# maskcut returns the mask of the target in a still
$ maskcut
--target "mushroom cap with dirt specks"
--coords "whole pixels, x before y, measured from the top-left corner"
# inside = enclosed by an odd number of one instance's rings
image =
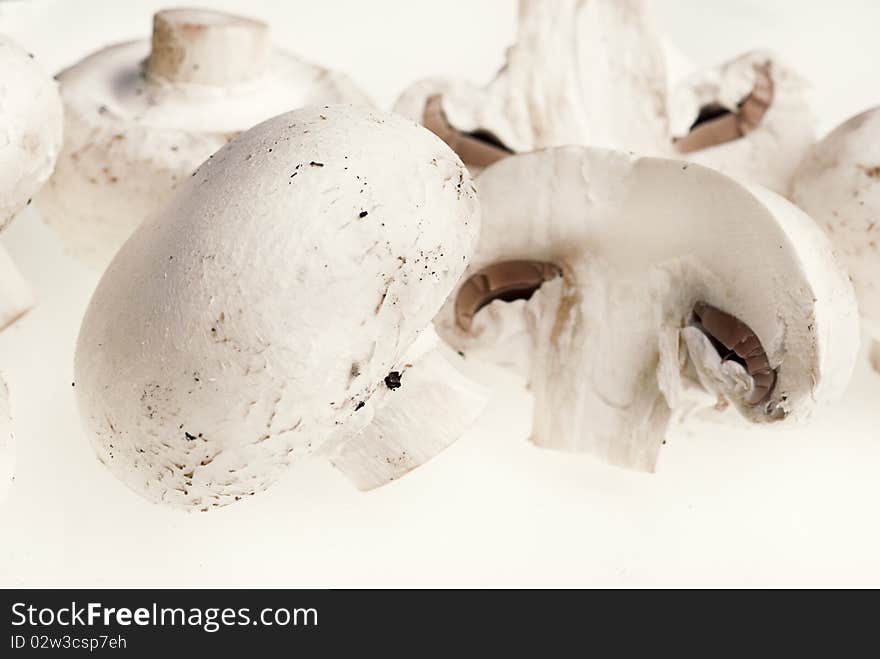
[[[124,245],[102,278],[85,315],[76,349],[76,387],[83,418],[100,459],[132,489],[155,501],[201,510],[224,505],[268,487],[291,461],[326,448],[326,442],[360,431],[371,408],[398,394],[383,384],[390,371],[402,372],[402,387],[407,388],[408,349],[427,326],[462,274],[479,235],[479,206],[469,173],[455,154],[432,133],[401,117],[350,105],[307,108],[275,117],[242,134],[208,159],[178,191],[164,211],[142,225]]]
[[[55,173],[35,201],[49,226],[58,233],[75,256],[102,270],[124,241],[143,220],[161,209],[172,193],[203,160],[241,132],[270,117],[302,106],[344,103],[372,105],[371,101],[346,75],[328,70],[272,46],[266,24],[210,10],[168,10],[157,13],[152,44],[146,39],[113,45],[91,54],[58,75],[65,111],[65,140]],[[188,24],[202,28],[185,32],[203,37],[172,52],[187,55],[202,74],[213,72],[213,77],[192,79],[180,72],[177,80],[153,73],[152,61],[167,63],[162,27],[161,16],[183,14]],[[240,32],[228,33],[225,22],[240,26]],[[248,69],[253,59],[256,72]],[[225,81],[219,74],[232,76]]]
[[[880,108],[873,108],[847,120],[814,146],[805,156],[793,179],[791,198],[823,227],[844,261],[853,282],[866,328],[875,340],[880,340]],[[880,370],[880,360],[874,358],[875,363]],[[874,347],[875,354],[880,354],[880,348]]]
[[[62,104],[54,81],[40,67],[33,56],[7,37],[0,35],[0,230],[6,227],[15,215],[26,206],[52,173],[62,143]],[[0,246],[0,331],[16,320],[33,307],[34,299],[31,290],[4,249]],[[4,493],[11,477],[14,453],[7,400],[6,385],[0,382],[0,496]]]
[[[543,446],[591,452],[613,463],[653,471],[666,429],[675,411],[691,403],[691,389],[712,393],[710,399],[732,404],[750,422],[772,422],[805,418],[820,403],[841,396],[850,378],[858,348],[858,316],[852,286],[834,258],[827,238],[809,217],[782,198],[758,186],[747,186],[702,165],[582,147],[568,147],[512,156],[490,166],[476,179],[482,212],[481,239],[462,284],[448,300],[436,322],[438,333],[455,348],[475,357],[519,353],[536,399],[532,440]],[[548,267],[539,270],[527,299],[488,299],[467,308],[463,322],[457,301],[462,290],[492,290],[489,266],[517,261],[553,265],[561,276]]]

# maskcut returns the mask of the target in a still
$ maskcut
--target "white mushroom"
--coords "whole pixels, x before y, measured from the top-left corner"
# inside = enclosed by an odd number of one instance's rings
[[[345,105],[290,112],[253,127],[213,155],[180,188],[167,208],[139,228],[108,267],[84,317],[77,348],[76,381],[82,414],[100,459],[126,484],[153,501],[200,509],[224,505],[268,487],[291,461],[318,451],[330,457],[359,487],[372,487],[404,473],[446,446],[464,425],[445,418],[473,419],[484,400],[438,357],[431,344],[430,322],[463,272],[478,236],[479,208],[467,168],[436,136],[404,118]],[[443,405],[430,393],[442,381]],[[365,464],[351,458],[353,451],[364,455]]]
[[[828,240],[809,217],[777,195],[756,186],[748,187],[700,165],[580,147],[568,147],[508,157],[486,169],[477,180],[483,219],[480,244],[464,278],[436,320],[441,336],[465,353],[489,349],[499,333],[492,321],[516,322],[535,400],[533,441],[542,446],[591,452],[615,464],[652,471],[672,413],[691,403],[696,382],[723,406],[731,402],[746,420],[759,423],[806,418],[817,404],[840,395],[851,376],[858,344],[858,315],[851,285],[835,261]],[[483,316],[502,306],[515,307],[509,314]]]
[[[795,174],[792,186],[792,199],[822,226],[845,261],[856,291],[865,328],[875,340],[872,349],[872,362],[880,371],[880,108],[874,108],[851,118],[833,131],[809,151]]]
[[[699,72],[677,85],[670,99],[670,121],[675,149],[689,160],[715,168],[729,175],[763,185],[783,195],[787,194],[793,172],[809,147],[815,142],[814,119],[807,101],[807,82],[770,52],[752,51],[714,68]]]
[[[394,110],[424,124],[450,144],[470,167],[479,169],[513,152],[523,152],[546,147],[575,144],[618,148],[653,154],[669,152],[666,112],[666,77],[663,50],[644,0],[520,0],[517,42],[507,51],[507,63],[485,90],[465,82],[434,78],[418,82],[402,94]]]
[[[137,225],[164,205],[172,192],[201,162],[238,133],[267,118],[298,107],[331,103],[369,104],[369,100],[346,76],[323,69],[272,47],[266,23],[214,11],[179,9],[160,11],[155,15],[152,40],[121,43],[95,53],[58,75],[66,111],[65,144],[55,174],[37,201],[50,226],[58,231],[73,253],[102,269]]]
[[[38,66],[31,55],[6,37],[0,35],[0,230],[7,226],[15,214],[30,202],[31,198],[50,176],[62,142],[62,107],[55,84]],[[33,304],[32,293],[6,252],[0,247],[0,329],[4,328],[30,309]]]

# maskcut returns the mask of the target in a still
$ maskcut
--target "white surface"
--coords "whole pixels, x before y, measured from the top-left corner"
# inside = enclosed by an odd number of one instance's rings
[[[0,584],[67,585],[407,586],[412,585],[880,585],[880,478],[880,438],[877,407],[880,379],[862,361],[846,401],[819,417],[810,431],[732,430],[695,422],[671,434],[655,476],[627,473],[582,456],[537,450],[527,442],[530,400],[516,380],[488,367],[479,377],[496,391],[488,411],[471,433],[425,467],[378,491],[362,495],[326,464],[303,462],[264,495],[211,514],[186,514],[153,506],[127,490],[96,460],[80,429],[71,386],[73,348],[80,318],[97,276],[64,255],[59,242],[29,207],[1,238],[37,291],[38,307],[0,337],[0,366],[9,384],[19,446],[18,471],[10,496],[0,508]],[[513,32],[513,1],[447,1],[445,16],[425,1],[203,2],[199,4],[247,11],[273,22],[276,42],[316,61],[346,69],[386,108],[410,80],[442,72],[488,80]],[[880,47],[873,31],[880,20],[880,5],[868,1],[831,3],[665,0],[657,8],[673,43],[693,62],[711,63],[753,46],[777,48],[815,83],[814,102],[823,131],[880,99],[880,83],[875,73]],[[0,1],[0,30],[19,40],[53,70],[106,43],[147,34],[151,11],[169,2],[104,0]]]

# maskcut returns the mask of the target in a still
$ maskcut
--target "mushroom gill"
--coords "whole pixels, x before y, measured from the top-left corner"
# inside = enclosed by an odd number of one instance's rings
[[[754,382],[754,389],[746,401],[747,405],[756,406],[768,399],[775,385],[777,377],[776,372],[770,365],[768,357],[759,339],[753,330],[737,318],[703,302],[697,302],[693,310],[694,320],[693,325],[701,330],[710,340],[724,361],[734,361],[742,365]]]
[[[489,131],[484,129],[468,132],[459,131],[451,125],[442,107],[442,98],[440,94],[430,96],[426,102],[422,121],[423,125],[443,140],[452,150],[456,152],[466,165],[476,167],[486,167],[499,160],[511,155],[513,151],[503,144],[500,139]]]
[[[528,300],[542,284],[561,275],[561,269],[554,264],[535,260],[508,260],[494,263],[483,268],[468,278],[460,288],[455,301],[455,312],[456,322],[461,329],[467,332],[471,329],[473,318],[478,311],[496,299],[509,302],[519,299]]]
[[[676,149],[681,153],[690,153],[714,146],[734,141],[746,135],[758,126],[772,103],[774,94],[774,86],[769,63],[754,66],[756,76],[752,91],[738,104],[735,113],[717,103],[708,104],[703,106],[687,135],[673,140]]]

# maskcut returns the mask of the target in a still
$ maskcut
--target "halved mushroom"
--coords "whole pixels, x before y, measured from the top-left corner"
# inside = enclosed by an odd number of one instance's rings
[[[670,99],[670,118],[674,148],[692,161],[710,166],[735,177],[761,184],[781,194],[787,194],[792,174],[806,151],[815,140],[814,121],[806,97],[806,81],[771,54],[763,51],[752,51],[712,69],[700,72],[685,80],[677,86]]]
[[[835,129],[808,152],[794,176],[792,187],[792,199],[823,227],[845,262],[855,288],[865,329],[874,340],[871,356],[875,368],[880,372],[880,108],[873,108],[850,119]]]
[[[27,205],[52,172],[62,142],[62,106],[55,83],[40,69],[33,56],[6,37],[0,35],[0,142],[0,230],[6,227],[15,215]],[[7,253],[0,246],[0,331],[32,308],[34,302],[32,293]]]
[[[280,115],[242,134],[207,160],[182,186],[164,211],[142,225],[120,251],[103,276],[84,319],[77,346],[76,379],[81,411],[100,459],[131,488],[153,501],[202,510],[230,503],[271,486],[291,461],[318,452],[328,457],[360,487],[373,487],[402,475],[448,445],[479,412],[485,399],[436,352],[429,324],[463,272],[477,239],[480,211],[469,174],[455,154],[432,133],[401,117],[352,106],[324,106]]]
[[[419,81],[404,92],[395,106],[395,111],[425,124],[451,145],[471,169],[480,169],[511,153],[569,144],[587,144],[655,154],[669,151],[666,112],[666,74],[662,48],[644,0],[520,0],[517,42],[507,50],[506,64],[484,90],[465,82],[435,78]]]
[[[652,471],[672,414],[693,403],[695,384],[702,385],[704,404],[732,404],[747,421],[762,423],[803,419],[820,403],[842,394],[851,374],[858,345],[858,320],[852,287],[834,259],[827,239],[806,215],[777,195],[758,187],[749,187],[700,165],[580,147],[569,147],[513,156],[488,167],[477,179],[483,218],[480,245],[460,285],[435,321],[441,336],[459,350],[481,355],[522,351],[536,405],[532,440],[542,446],[591,452],[617,465]],[[529,298],[506,302],[503,294],[480,310],[495,274],[486,286],[479,279],[511,263],[534,264],[531,276],[512,277]],[[499,336],[512,342],[498,347]]]
[[[172,9],[155,14],[152,41],[131,41],[96,52],[58,75],[65,107],[65,144],[55,174],[37,201],[49,225],[57,230],[73,253],[102,269],[135,227],[165,204],[173,191],[204,159],[242,131],[267,118],[298,107],[336,103],[371,104],[368,98],[344,75],[326,70],[271,46],[268,26],[259,21],[209,10]]]

